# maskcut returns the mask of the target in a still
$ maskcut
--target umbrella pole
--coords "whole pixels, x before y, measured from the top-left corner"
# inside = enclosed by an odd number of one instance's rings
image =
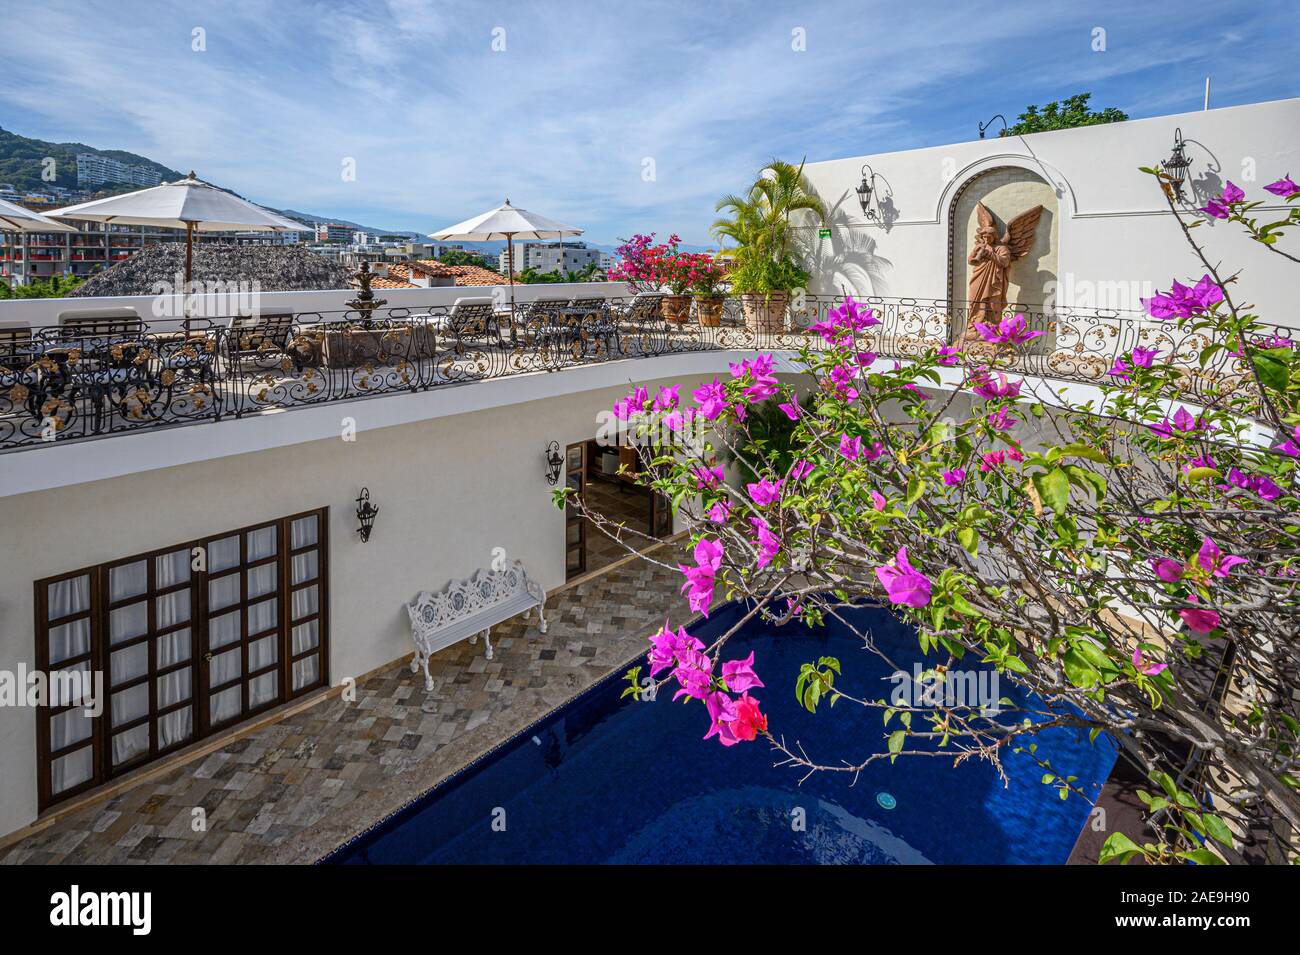
[[[193,235],[193,222],[186,222],[186,256],[184,298],[184,316],[183,326],[188,332],[190,320],[190,292],[192,281]]]
[[[517,325],[516,321],[513,274],[513,261],[512,234],[507,234],[507,263],[508,281],[510,293],[511,319],[511,345],[517,345]]]

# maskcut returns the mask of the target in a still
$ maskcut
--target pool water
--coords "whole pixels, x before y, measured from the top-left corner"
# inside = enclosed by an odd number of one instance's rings
[[[618,673],[332,854],[325,862],[350,864],[565,863],[661,863],[1064,864],[1088,817],[1092,803],[1075,795],[1062,802],[1056,789],[1041,783],[1043,771],[1022,754],[1003,756],[1011,782],[1005,789],[991,765],[971,760],[955,768],[949,758],[915,757],[876,761],[853,783],[850,773],[817,773],[800,784],[801,771],[773,765],[778,755],[762,739],[728,748],[701,739],[708,726],[703,705],[672,703],[668,692],[652,703],[618,698],[627,685]],[[750,692],[761,701],[773,734],[804,744],[810,757],[826,764],[860,760],[885,748],[881,715],[843,702],[810,715],[793,697],[794,679],[801,665],[827,655],[840,658],[845,689],[870,698],[890,697],[889,667],[842,624],[832,621],[825,628],[773,627],[754,620],[727,644],[726,659],[756,653],[755,668],[768,687]],[[1113,743],[1103,736],[1093,746],[1082,732],[1055,728],[1038,736],[1038,755],[1077,779],[1093,799],[1116,759]],[[921,659],[913,631],[883,610],[863,609],[850,618],[903,668]],[[706,643],[741,617],[742,607],[730,604],[690,629]],[[998,695],[1018,700],[1024,696],[1004,681]]]

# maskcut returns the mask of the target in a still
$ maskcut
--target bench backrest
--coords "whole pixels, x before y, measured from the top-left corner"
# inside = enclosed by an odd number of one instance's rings
[[[281,349],[286,348],[295,318],[292,314],[274,314],[257,316],[237,316],[232,318],[229,330],[232,350],[238,352],[257,352],[268,348]]]
[[[430,637],[448,626],[489,611],[494,607],[537,590],[537,585],[530,581],[523,564],[518,560],[507,560],[500,570],[480,569],[468,578],[451,581],[436,593],[422,592],[407,606],[413,631],[417,634]]]

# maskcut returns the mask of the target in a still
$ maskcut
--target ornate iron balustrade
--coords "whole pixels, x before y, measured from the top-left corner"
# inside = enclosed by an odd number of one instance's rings
[[[113,321],[72,328],[0,329],[0,451],[39,447],[66,441],[242,417],[263,412],[380,396],[611,361],[710,350],[773,351],[824,347],[820,336],[807,330],[842,299],[809,295],[790,304],[780,324],[763,328],[738,298],[727,298],[717,326],[700,325],[693,313],[685,323],[666,322],[657,304],[632,298],[520,303],[512,315],[486,306],[389,307],[371,311],[266,315],[223,322],[193,319],[186,330],[159,331]],[[1249,386],[1244,363],[1223,351],[1204,369],[1198,363],[1207,338],[1134,313],[1014,308],[1044,335],[1017,349],[1017,369],[1029,375],[1094,383],[1135,346],[1157,348],[1185,369],[1189,394]],[[969,363],[979,362],[990,346],[964,340],[967,306],[940,300],[862,298],[882,322],[869,330],[865,347],[883,357],[904,360],[948,344],[960,345]]]

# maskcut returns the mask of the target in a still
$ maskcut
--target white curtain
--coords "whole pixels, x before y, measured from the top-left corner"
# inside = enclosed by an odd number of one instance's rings
[[[148,585],[147,564],[144,560],[112,568],[109,575],[110,581],[110,601],[116,601],[144,593]]]
[[[241,707],[241,687],[237,685],[210,697],[210,723],[214,725],[238,715]]]
[[[156,638],[155,645],[156,664],[158,668],[166,668],[191,658],[191,631],[188,626]]]
[[[247,561],[252,562],[272,556],[277,552],[277,536],[278,528],[275,524],[249,532],[247,536],[247,544],[248,550]]]
[[[277,588],[277,563],[269,563],[250,569],[247,573],[247,594],[249,600],[270,593]]]
[[[209,648],[214,650],[239,640],[242,636],[240,618],[240,612],[236,610],[219,616],[210,618],[208,642]]]
[[[235,604],[240,600],[241,588],[240,574],[233,573],[219,578],[209,580],[209,609],[213,611]]]
[[[184,707],[159,718],[157,722],[158,727],[159,749],[163,749],[191,737],[193,726],[192,707]]]
[[[293,556],[291,567],[291,584],[296,585],[315,579],[318,575],[319,553],[315,549]]]
[[[317,653],[294,663],[292,686],[295,692],[304,687],[313,684],[319,678],[319,663]]]
[[[147,631],[148,621],[148,613],[147,600],[141,600],[115,609],[110,614],[110,645],[115,645],[123,641],[142,635]]]
[[[319,620],[314,620],[295,626],[292,631],[292,651],[295,656],[317,646],[319,637]]]
[[[209,573],[213,573],[231,568],[239,564],[239,535],[233,536],[212,542],[208,545],[207,568]]]
[[[291,549],[295,550],[317,542],[318,534],[317,524],[318,520],[316,514],[294,520],[291,525]]]
[[[112,741],[112,761],[115,767],[148,750],[150,738],[150,724],[146,722],[138,726],[113,736]]]
[[[156,589],[165,589],[188,580],[190,575],[190,562],[191,556],[189,550],[182,549],[165,555],[157,556],[155,564]]]
[[[291,608],[292,619],[296,620],[316,612],[318,607],[318,593],[316,584],[293,592]]]

